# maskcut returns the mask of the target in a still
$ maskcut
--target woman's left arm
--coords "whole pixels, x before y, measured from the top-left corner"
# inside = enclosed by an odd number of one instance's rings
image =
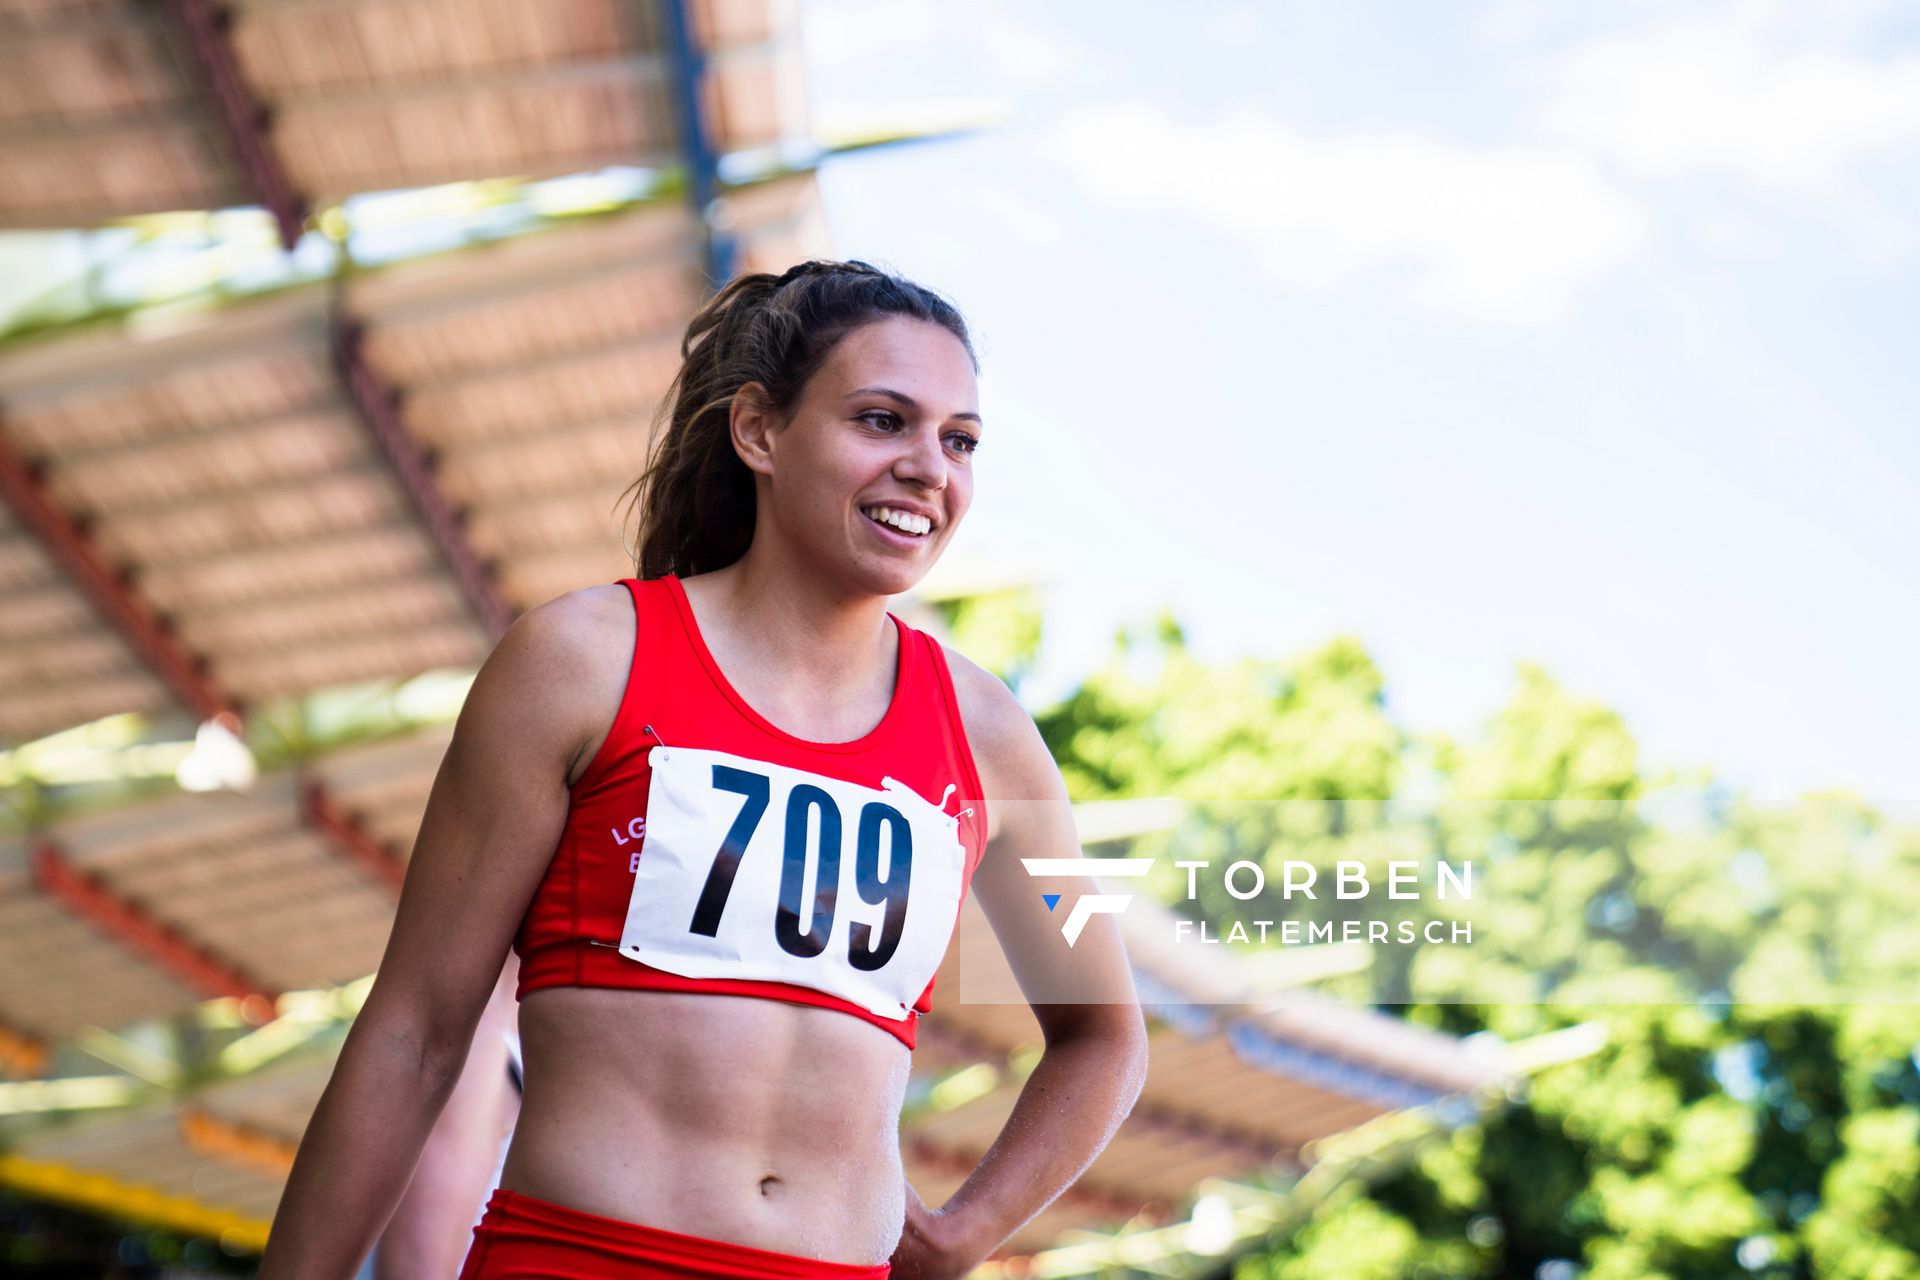
[[[970,885],[1040,1023],[1045,1046],[1000,1135],[961,1187],[936,1211],[910,1193],[905,1233],[894,1259],[896,1280],[963,1275],[1073,1184],[1108,1143],[1137,1100],[1146,1078],[1147,1035],[1118,928],[1110,914],[1091,915],[1070,948],[1061,932],[1062,913],[1048,912],[1040,888],[1093,891],[1093,883],[1050,878],[1045,886],[1027,873],[1022,858],[1080,858],[1081,852],[1064,783],[1033,721],[999,679],[954,654],[949,661],[988,805],[989,843]]]

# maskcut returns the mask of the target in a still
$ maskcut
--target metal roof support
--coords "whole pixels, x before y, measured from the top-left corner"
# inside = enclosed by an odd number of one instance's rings
[[[21,1191],[31,1197],[71,1205],[111,1219],[129,1219],[189,1235],[221,1240],[239,1248],[264,1251],[270,1223],[210,1207],[188,1197],[160,1195],[151,1187],[125,1181],[111,1174],[34,1159],[10,1152],[0,1154],[0,1185]]]
[[[1176,1110],[1152,1101],[1139,1101],[1127,1117],[1125,1124],[1185,1141],[1196,1141],[1265,1163],[1284,1160],[1296,1169],[1299,1165],[1299,1147],[1269,1142],[1238,1128]]]
[[[184,1104],[178,1108],[177,1115],[183,1139],[195,1150],[221,1159],[235,1166],[274,1178],[285,1178],[294,1163],[296,1144],[260,1129],[221,1117],[195,1106]]]
[[[1158,1133],[1178,1140],[1202,1142],[1228,1152],[1264,1163],[1282,1160],[1298,1165],[1299,1147],[1275,1143],[1243,1129],[1143,1099],[1137,1102],[1124,1123],[1129,1127]],[[995,1065],[1005,1064],[1007,1053],[973,1034],[936,1018],[923,1019],[917,1031],[923,1045],[944,1057],[958,1061],[982,1061]]]
[[[395,396],[364,357],[362,325],[336,311],[332,322],[333,348],[338,372],[349,399],[373,435],[405,493],[422,520],[432,541],[451,569],[458,585],[492,640],[497,640],[512,622],[514,615],[496,588],[490,568],[480,558],[464,535],[461,518],[439,487],[426,455],[402,424]]]
[[[937,1015],[920,1021],[916,1034],[920,1042],[944,1056],[959,1061],[982,1061],[998,1067],[1006,1064],[1009,1051],[1004,1047],[996,1044]]]
[[[275,996],[240,970],[171,926],[153,917],[140,904],[118,897],[95,877],[73,866],[50,841],[37,841],[30,852],[33,878],[40,890],[112,939],[137,952],[180,981],[210,997],[258,997],[271,1001]]]
[[[1410,1079],[1382,1067],[1366,1064],[1327,1049],[1292,1042],[1246,1017],[1225,1023],[1223,1035],[1238,1058],[1251,1065],[1388,1111],[1431,1104],[1446,1096],[1448,1090]]]
[[[321,781],[308,781],[301,788],[301,814],[306,825],[323,836],[331,847],[349,861],[361,866],[397,894],[404,880],[404,867],[390,851],[366,833],[357,819],[341,809]]]
[[[266,132],[268,112],[254,97],[241,75],[227,36],[232,15],[208,0],[167,0],[169,10],[201,72],[226,135],[256,194],[275,220],[284,247],[291,251],[301,238],[306,211],[304,200],[295,192]]]
[[[48,1046],[38,1038],[0,1023],[0,1070],[16,1078],[30,1078],[39,1076],[44,1072],[50,1055]]]
[[[0,430],[0,495],[97,611],[149,669],[198,720],[206,721],[223,712],[239,713],[239,705],[208,675],[205,662],[185,649],[170,622],[132,589],[128,575],[108,563],[81,521],[64,510],[51,498],[40,467],[20,454]]]
[[[1141,1199],[1112,1193],[1076,1182],[1060,1194],[1057,1203],[1069,1203],[1107,1217],[1129,1219],[1142,1212],[1155,1219],[1164,1218],[1167,1208],[1158,1201]],[[903,1140],[904,1149],[911,1158],[954,1175],[967,1176],[978,1166],[979,1158],[908,1131]]]
[[[661,0],[662,24],[674,70],[674,84],[682,155],[688,170],[690,200],[704,230],[707,243],[707,268],[712,288],[717,291],[734,275],[737,252],[732,232],[722,224],[716,202],[719,193],[718,158],[708,126],[703,97],[707,58],[694,42],[687,0]]]

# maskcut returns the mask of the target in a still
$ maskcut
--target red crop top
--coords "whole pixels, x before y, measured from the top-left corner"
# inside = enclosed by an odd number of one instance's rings
[[[705,644],[678,578],[624,579],[636,612],[636,645],[622,701],[604,742],[572,790],[567,825],[514,941],[521,963],[518,994],[563,985],[709,992],[762,997],[841,1010],[880,1026],[911,1048],[973,872],[985,850],[986,810],[942,646],[889,612],[900,641],[895,690],[884,719],[864,738],[842,743],[811,743],[771,725],[734,690]]]

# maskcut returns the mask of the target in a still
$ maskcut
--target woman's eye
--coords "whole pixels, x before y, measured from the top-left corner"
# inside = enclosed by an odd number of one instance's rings
[[[873,410],[857,416],[857,420],[873,425],[878,429],[889,433],[904,429],[904,422],[897,413],[883,410]],[[970,455],[978,449],[979,439],[966,432],[951,432],[945,438],[949,446],[960,453]]]

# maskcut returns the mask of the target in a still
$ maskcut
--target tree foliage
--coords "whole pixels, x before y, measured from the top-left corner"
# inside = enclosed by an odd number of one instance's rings
[[[1521,666],[1511,699],[1465,740],[1424,739],[1400,730],[1387,712],[1382,674],[1358,641],[1341,637],[1290,661],[1203,662],[1192,654],[1171,617],[1123,632],[1109,661],[1038,721],[1076,800],[1173,795],[1192,801],[1201,821],[1166,838],[1187,858],[1252,858],[1271,870],[1288,860],[1473,857],[1490,869],[1468,912],[1478,925],[1472,947],[1418,948],[1346,989],[1362,995],[1402,985],[1422,998],[1392,1011],[1461,1035],[1486,1032],[1511,1040],[1589,1020],[1607,1028],[1604,1049],[1537,1074],[1523,1102],[1447,1133],[1389,1179],[1327,1198],[1308,1219],[1237,1264],[1237,1278],[1539,1277],[1543,1280],[1704,1280],[1735,1276],[1885,1279],[1920,1276],[1920,1012],[1913,1004],[1920,957],[1920,832],[1892,825],[1851,794],[1813,793],[1786,807],[1758,808],[1705,779],[1650,774],[1622,717],[1563,688],[1538,666]],[[1169,875],[1156,886],[1175,907],[1218,922],[1282,903],[1230,901],[1216,886],[1185,903],[1185,878]]]

